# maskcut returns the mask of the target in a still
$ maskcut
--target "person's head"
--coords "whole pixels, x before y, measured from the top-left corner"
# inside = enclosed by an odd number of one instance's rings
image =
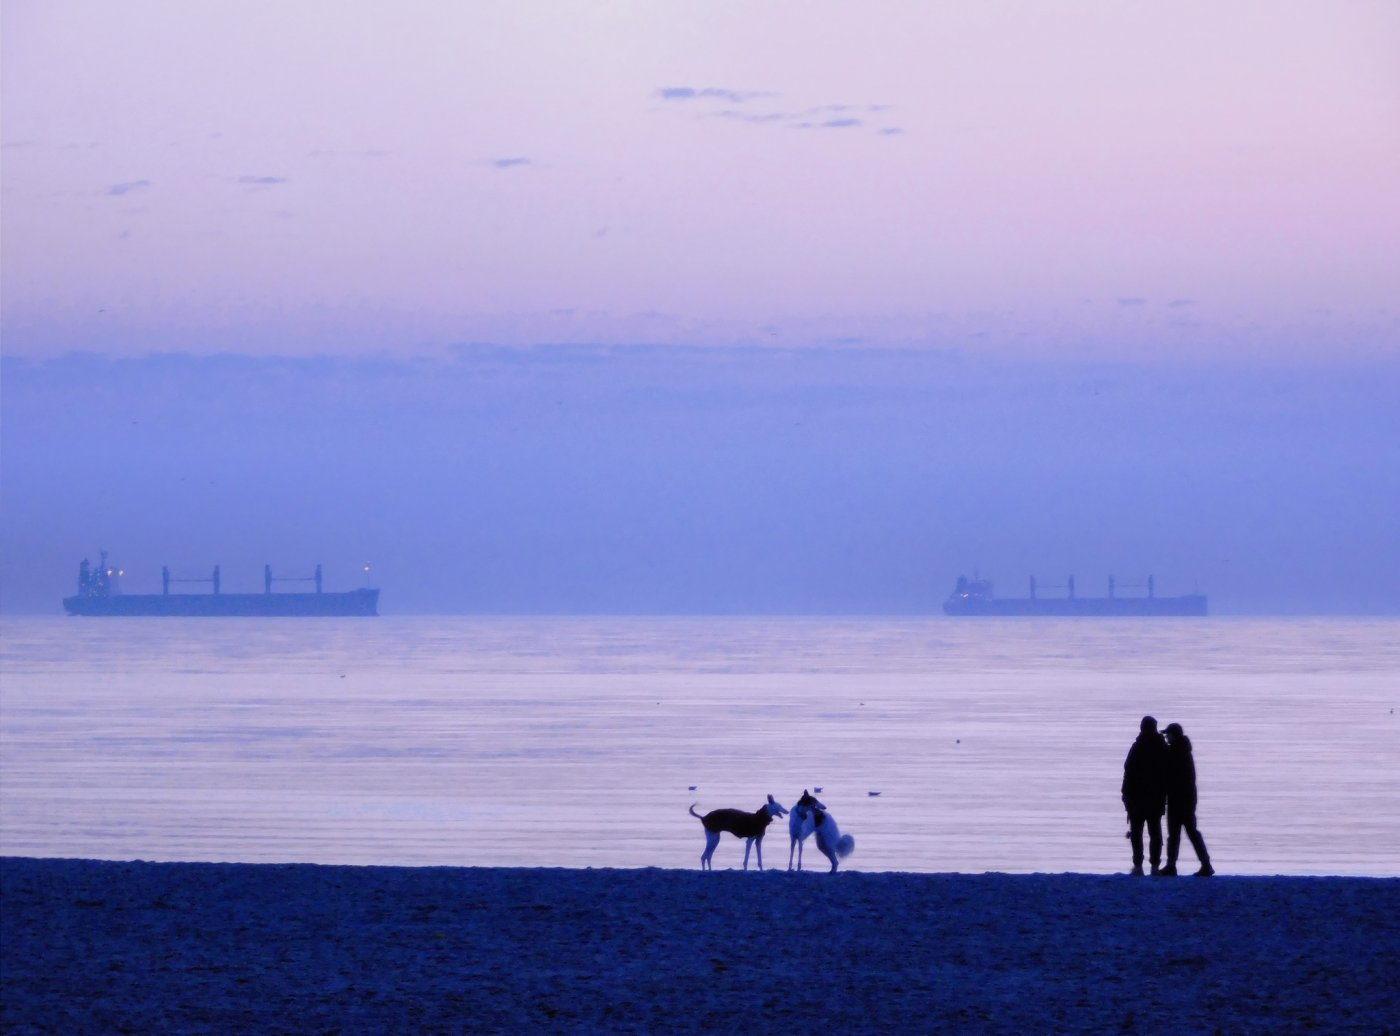
[[[1157,721],[1153,716],[1147,715],[1142,718],[1140,725],[1140,732],[1143,734],[1153,734],[1157,733]]]
[[[1178,723],[1173,722],[1167,725],[1164,731],[1166,737],[1169,742],[1183,741],[1185,737],[1183,727]]]

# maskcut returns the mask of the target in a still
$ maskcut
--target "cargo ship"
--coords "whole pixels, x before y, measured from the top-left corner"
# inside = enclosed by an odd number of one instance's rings
[[[1155,579],[1149,575],[1144,584],[1119,587],[1113,577],[1109,577],[1107,597],[1081,597],[1077,595],[1074,576],[1069,576],[1065,585],[1041,587],[1034,576],[1030,577],[1028,598],[998,598],[993,595],[991,581],[974,576],[970,579],[960,575],[953,591],[943,605],[944,612],[951,616],[1162,616],[1206,616],[1208,608],[1206,596],[1198,593],[1173,597],[1158,597],[1155,593]],[[1119,596],[1118,589],[1145,589],[1145,595]],[[1064,596],[1041,596],[1041,589],[1064,590]]]
[[[63,606],[70,615],[103,616],[221,617],[228,616],[270,617],[377,616],[379,589],[363,588],[341,592],[322,592],[322,567],[318,563],[313,576],[274,579],[270,565],[264,567],[264,593],[222,593],[220,567],[214,566],[211,577],[195,579],[172,579],[168,566],[163,568],[161,594],[122,594],[119,588],[120,570],[108,564],[105,551],[95,569],[86,558],[80,563],[77,595],[63,599]],[[313,582],[314,592],[274,592],[274,582]],[[210,591],[197,593],[171,592],[172,583],[210,583]]]

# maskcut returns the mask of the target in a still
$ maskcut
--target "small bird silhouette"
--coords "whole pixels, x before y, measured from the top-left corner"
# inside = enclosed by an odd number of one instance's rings
[[[696,785],[691,785],[687,787],[689,791],[694,791],[698,788],[697,787]]]
[[[823,788],[819,786],[814,786],[814,793],[818,794],[822,792]]]
[[[881,792],[877,791],[868,791],[868,797],[877,797],[881,795]]]

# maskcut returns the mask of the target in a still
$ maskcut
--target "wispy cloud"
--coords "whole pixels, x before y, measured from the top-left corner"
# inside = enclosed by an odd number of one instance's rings
[[[765,91],[744,91],[717,87],[699,88],[675,86],[657,89],[656,93],[663,101],[696,102],[697,117],[722,119],[759,125],[768,125],[797,129],[852,129],[869,128],[876,134],[890,136],[904,133],[903,128],[872,124],[871,119],[891,110],[891,105],[875,103],[862,104],[834,103],[815,105],[797,109],[783,109],[768,105],[752,105],[748,103],[757,99],[778,97],[776,93]],[[743,109],[732,107],[714,107],[715,102],[730,105],[746,105]]]
[[[309,152],[309,157],[318,158],[365,158],[374,159],[388,157],[392,152],[382,149],[344,150],[333,150],[317,149]]]
[[[743,103],[753,99],[772,95],[761,91],[744,91],[721,88],[663,87],[656,92],[663,100],[678,101],[703,100],[721,100],[730,103]]]
[[[144,180],[127,181],[114,184],[109,186],[106,193],[110,196],[123,196],[130,193],[150,188],[153,184],[150,180]]]
[[[1116,299],[1117,306],[1126,307],[1137,307],[1145,305],[1147,300],[1141,297],[1120,297]]]
[[[258,186],[275,185],[289,182],[288,178],[275,176],[259,176],[248,175],[237,178],[239,183]]]
[[[711,117],[730,119],[758,124],[786,122],[790,122],[795,117],[790,113],[777,112],[761,113],[752,113],[742,112],[732,109],[722,109],[710,113]]]
[[[532,165],[532,160],[526,157],[507,157],[490,160],[490,164],[494,167],[500,169],[504,169]]]

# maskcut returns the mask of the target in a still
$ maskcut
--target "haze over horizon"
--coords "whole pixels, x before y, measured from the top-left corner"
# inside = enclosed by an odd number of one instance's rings
[[[1155,574],[1160,593],[1207,592],[1217,613],[1400,613],[1400,244],[1400,5],[1188,2],[1167,10],[1109,4],[589,4],[79,3],[0,2],[0,611],[55,613],[81,558],[106,547],[129,570],[128,590],[156,589],[160,564],[258,586],[263,563],[291,572],[325,562],[330,586],[351,586],[372,561],[387,612],[933,613],[959,573],[979,567],[1006,593],[1075,573],[1082,593]]]

